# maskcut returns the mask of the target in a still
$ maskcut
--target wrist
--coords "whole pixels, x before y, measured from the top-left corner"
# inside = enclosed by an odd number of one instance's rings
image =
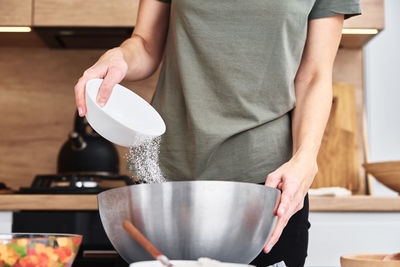
[[[306,175],[305,177],[309,179],[307,179],[303,180],[309,182],[306,182],[305,191],[307,191],[311,185],[314,178],[317,175],[318,171],[317,154],[319,154],[312,151],[302,150],[298,150],[293,156],[290,161],[293,166],[297,166],[300,170],[304,170]]]
[[[142,69],[138,69],[139,64],[137,62],[137,54],[135,54],[135,51],[138,51],[140,47],[139,43],[138,45],[138,40],[134,40],[137,39],[132,37],[123,42],[120,46],[115,48],[118,51],[115,53],[120,53],[121,56],[127,65],[127,72],[125,78],[127,80],[134,81],[140,79],[142,79],[143,73],[142,75],[143,67]]]
[[[319,147],[312,147],[304,148],[304,147],[297,150],[296,150],[292,157],[292,160],[296,162],[306,163],[307,162],[311,163],[316,163],[319,149]]]
[[[132,59],[132,46],[134,46],[133,41],[132,43],[133,39],[131,38],[130,38],[126,40],[118,47],[114,48],[116,51],[116,53],[121,53],[122,56],[126,63],[130,62]]]

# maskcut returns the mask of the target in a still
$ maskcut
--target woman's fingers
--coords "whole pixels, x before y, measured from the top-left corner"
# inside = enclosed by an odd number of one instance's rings
[[[274,229],[264,249],[265,253],[269,253],[273,247],[278,241],[286,225],[288,220],[288,216],[284,215],[286,216],[278,216],[278,219]]]
[[[277,187],[281,182],[281,176],[277,170],[268,175],[265,184],[265,186],[274,187],[272,188],[277,188]]]
[[[276,212],[278,219],[274,229],[264,249],[265,253],[269,253],[274,245],[277,243],[283,231],[294,211],[298,207],[298,203],[295,203],[295,196],[296,188],[286,188],[282,193],[280,198],[280,202]]]
[[[265,186],[276,188],[280,190],[281,190],[282,184],[282,178],[278,170],[276,170],[268,175],[265,184]],[[279,195],[279,199],[278,199],[273,212],[276,216],[279,205],[281,196],[281,194],[280,193]]]
[[[83,76],[78,81],[76,85],[74,87],[75,97],[76,105],[79,115],[79,116],[83,117],[86,113],[85,93],[85,87],[86,81]]]
[[[98,78],[104,78],[99,90],[96,101],[99,105],[103,107],[106,103],[110,95],[115,84],[119,83],[123,79],[125,74],[120,68],[112,66],[108,67],[106,72],[104,66],[99,66],[95,65],[84,72],[83,76],[80,78],[74,88],[76,104],[79,114],[82,118],[86,113],[85,88],[87,82],[91,79]]]
[[[279,217],[270,237],[267,242],[264,251],[268,254],[276,243],[277,243],[283,231],[293,214],[303,208],[304,204],[304,197],[307,192],[309,182],[308,179],[313,178],[314,173],[311,176],[308,170],[303,168],[304,164],[296,164],[292,161],[289,161],[273,172],[268,175],[265,185],[277,188],[282,191],[278,205],[274,207],[274,213]]]
[[[86,70],[75,86],[74,88],[75,92],[76,102],[77,108],[80,116],[84,116],[87,112],[85,100],[85,90],[86,84],[90,79],[99,78],[104,79],[99,89],[98,94],[96,98],[96,102],[102,107],[106,104],[107,101],[115,84],[121,82],[126,74],[128,67],[127,63],[125,62],[123,54],[120,48],[115,48],[110,50],[109,50],[104,54],[100,58],[93,66]]]
[[[111,94],[113,87],[120,82],[121,82],[125,75],[125,74],[119,67],[111,66],[110,66],[99,89],[98,94],[96,100],[98,104],[102,107],[104,107],[108,100]]]
[[[97,65],[95,65],[85,71],[83,75],[78,81],[74,88],[75,94],[76,105],[78,110],[79,115],[82,117],[86,114],[86,108],[85,93],[85,89],[87,81],[94,78],[103,78],[103,73],[100,68],[94,67]]]
[[[85,93],[85,89],[87,81],[94,78],[100,78],[101,76],[100,74],[96,74],[93,70],[89,69],[84,72],[84,74],[78,81],[74,88],[75,94],[76,105],[78,110],[79,115],[82,117],[86,114],[86,108]]]

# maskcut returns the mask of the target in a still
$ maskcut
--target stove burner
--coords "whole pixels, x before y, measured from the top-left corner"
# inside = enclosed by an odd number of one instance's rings
[[[97,194],[106,190],[117,187],[136,184],[130,177],[123,175],[110,175],[88,174],[73,174],[69,175],[40,175],[36,176],[31,186],[32,187],[23,187],[16,193],[25,194]]]

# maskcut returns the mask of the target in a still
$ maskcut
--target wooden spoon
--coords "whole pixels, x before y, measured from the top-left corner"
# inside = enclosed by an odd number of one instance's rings
[[[130,235],[133,238],[145,249],[157,260],[161,262],[164,266],[173,267],[168,258],[159,251],[142,233],[129,221],[125,220],[123,223],[123,227]]]
[[[392,254],[388,255],[383,258],[383,261],[400,261],[400,253],[395,253],[397,254]]]

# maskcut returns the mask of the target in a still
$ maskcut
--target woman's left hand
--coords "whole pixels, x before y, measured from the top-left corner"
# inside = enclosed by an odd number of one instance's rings
[[[266,181],[265,185],[276,188],[281,190],[282,192],[276,211],[278,218],[276,225],[264,249],[265,253],[269,253],[278,240],[292,215],[303,208],[304,202],[304,198],[313,181],[318,169],[315,157],[304,155],[295,155],[290,160],[268,175]]]

